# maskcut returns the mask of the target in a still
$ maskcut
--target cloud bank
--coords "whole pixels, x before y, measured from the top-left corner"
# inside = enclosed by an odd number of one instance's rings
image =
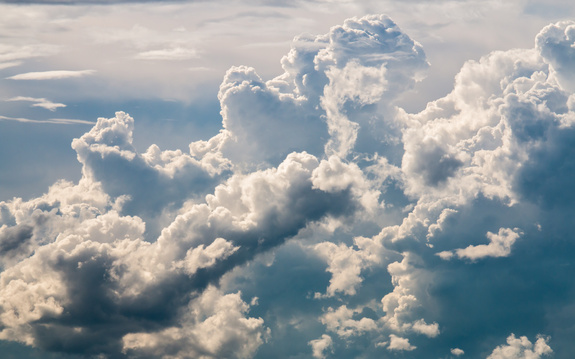
[[[133,145],[134,118],[123,112],[98,120],[92,129],[71,143],[83,170],[79,183],[59,181],[38,198],[0,202],[0,337],[52,352],[118,358],[244,358],[258,357],[373,358],[406,355],[416,358],[460,356],[499,358],[541,358],[551,354],[566,359],[573,350],[572,259],[575,247],[572,237],[575,124],[575,86],[572,66],[575,22],[551,23],[536,36],[534,48],[494,52],[464,65],[456,76],[453,90],[418,113],[408,113],[396,102],[421,79],[429,65],[421,45],[407,35],[386,15],[373,15],[349,19],[322,36],[296,36],[289,53],[280,60],[285,73],[266,82],[248,66],[232,67],[225,75],[218,94],[223,126],[215,137],[190,143],[189,151],[163,150],[154,144],[140,154]],[[19,74],[30,79],[63,78],[71,72]],[[159,50],[148,57],[192,55],[188,52]],[[37,103],[49,103],[43,99],[27,99]]]

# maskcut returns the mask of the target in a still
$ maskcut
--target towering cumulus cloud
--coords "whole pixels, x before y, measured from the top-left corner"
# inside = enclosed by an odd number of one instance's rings
[[[57,181],[41,198],[0,202],[0,338],[53,352],[114,358],[380,358],[402,356],[417,358],[461,356],[499,358],[568,358],[574,350],[573,274],[575,195],[575,80],[574,71],[575,23],[563,22],[547,26],[536,36],[535,47],[490,53],[478,61],[467,62],[456,76],[453,91],[414,115],[398,107],[396,100],[422,78],[428,65],[422,47],[399,29],[386,15],[349,19],[322,36],[296,36],[290,52],[281,60],[284,74],[265,82],[252,67],[233,67],[225,75],[219,91],[223,127],[215,137],[191,143],[188,151],[164,151],[154,144],[141,154],[133,146],[134,119],[120,111],[112,118],[100,118],[92,129],[71,143],[83,168],[80,182]]]

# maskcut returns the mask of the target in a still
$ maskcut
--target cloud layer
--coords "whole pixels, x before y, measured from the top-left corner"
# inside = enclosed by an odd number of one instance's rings
[[[398,105],[430,67],[422,47],[385,15],[349,19],[322,36],[296,36],[289,53],[281,59],[284,74],[265,82],[252,67],[232,67],[225,75],[218,93],[223,127],[214,137],[190,143],[188,151],[161,149],[156,144],[139,153],[133,144],[134,119],[124,112],[97,121],[93,128],[71,143],[83,170],[79,183],[59,181],[37,199],[0,201],[0,337],[52,352],[142,358],[246,358],[257,357],[374,358],[404,355],[416,358],[462,356],[497,358],[541,358],[551,354],[566,359],[573,350],[572,255],[575,251],[572,236],[575,125],[575,79],[572,67],[575,23],[565,22],[548,25],[536,36],[534,48],[494,52],[464,65],[456,76],[453,90],[418,113],[409,113]],[[146,51],[141,59],[183,59],[196,54],[189,49]],[[92,72],[23,73],[11,79],[47,79],[84,76]],[[43,98],[12,98],[50,109],[59,105]]]

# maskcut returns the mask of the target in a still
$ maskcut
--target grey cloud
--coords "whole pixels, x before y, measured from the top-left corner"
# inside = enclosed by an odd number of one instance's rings
[[[5,226],[0,227],[0,255],[5,256],[11,252],[17,252],[21,246],[26,245],[26,242],[32,238],[33,227],[28,225],[24,225],[20,226],[9,227]]]

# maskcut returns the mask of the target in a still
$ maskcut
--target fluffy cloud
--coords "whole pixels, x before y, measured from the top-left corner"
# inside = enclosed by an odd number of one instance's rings
[[[161,149],[156,144],[139,153],[133,143],[134,120],[123,111],[97,121],[91,129],[71,143],[83,170],[78,184],[60,181],[38,198],[0,202],[0,338],[58,352],[117,357],[247,358],[274,354],[285,357],[380,357],[408,350],[414,357],[451,355],[485,355],[510,332],[547,333],[558,339],[558,348],[569,354],[573,311],[569,298],[574,285],[556,273],[571,273],[573,200],[575,99],[572,74],[573,25],[567,22],[548,26],[537,36],[535,48],[495,52],[465,64],[456,76],[453,91],[414,114],[397,107],[397,98],[413,86],[428,65],[421,46],[402,32],[387,16],[370,16],[350,19],[321,36],[298,36],[282,62],[284,74],[265,82],[252,67],[240,66],[228,70],[219,89],[222,130],[211,138],[190,143],[189,151]],[[506,344],[495,348],[489,358],[539,358],[552,352],[544,336],[534,342],[510,335]],[[175,51],[147,53],[149,60],[191,55]],[[44,73],[29,78],[55,78],[66,74]]]
[[[123,351],[131,356],[146,357],[179,358],[251,358],[264,339],[265,334],[262,318],[246,318],[245,314],[249,309],[249,305],[242,301],[239,293],[224,295],[212,286],[204,291],[200,297],[190,303],[189,307],[181,319],[178,326],[165,329],[158,333],[138,333],[128,334],[123,337]]]
[[[220,134],[224,152],[229,159],[247,162],[270,161],[274,164],[294,149],[303,150],[315,154],[327,153],[344,157],[355,147],[358,136],[367,143],[380,142],[378,136],[384,136],[385,128],[392,127],[393,121],[388,124],[374,110],[377,104],[383,101],[386,107],[400,94],[412,87],[419,75],[428,65],[421,47],[404,33],[386,16],[371,15],[359,19],[355,18],[346,20],[342,26],[334,26],[328,34],[315,37],[301,36],[294,40],[290,53],[282,59],[283,74],[267,82],[263,81],[252,68],[244,67],[232,68],[226,75],[219,91],[225,132]],[[375,133],[360,132],[360,124],[370,124]],[[350,120],[348,114],[353,114],[354,120]]]
[[[452,355],[459,356],[463,355],[464,353],[465,352],[461,349],[457,348],[452,348],[450,351]]]
[[[446,259],[451,258],[454,254],[460,258],[466,258],[472,260],[476,260],[487,257],[505,257],[511,255],[511,248],[514,243],[520,236],[520,232],[505,228],[500,228],[498,235],[487,231],[487,237],[491,243],[485,245],[469,246],[463,249],[457,249],[453,252],[446,251],[438,253],[441,258]]]
[[[547,343],[548,339],[540,336],[538,336],[537,341],[533,345],[525,335],[518,338],[512,333],[507,339],[507,345],[498,346],[487,358],[492,359],[538,359],[544,356],[550,355],[553,351]]]
[[[416,347],[410,344],[408,339],[406,338],[399,337],[395,335],[391,334],[390,337],[389,345],[388,346],[388,350],[393,351],[411,351],[416,349]]]
[[[332,347],[332,343],[333,343],[331,338],[329,335],[323,334],[321,338],[313,340],[309,343],[312,347],[313,358],[323,359],[326,357],[324,353],[324,352]]]

